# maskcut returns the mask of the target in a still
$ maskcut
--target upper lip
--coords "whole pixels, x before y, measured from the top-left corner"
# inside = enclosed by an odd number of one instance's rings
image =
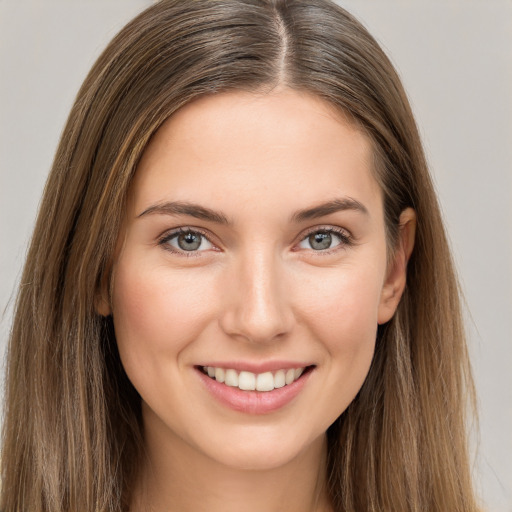
[[[213,367],[227,369],[233,369],[237,371],[247,371],[256,374],[281,370],[303,368],[313,365],[311,363],[296,361],[283,360],[277,361],[260,362],[238,361],[211,361],[196,365],[199,367]]]

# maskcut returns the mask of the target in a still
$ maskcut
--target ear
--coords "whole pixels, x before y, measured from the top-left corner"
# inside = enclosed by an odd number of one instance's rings
[[[392,258],[388,265],[387,273],[385,282],[383,286],[378,313],[378,324],[383,324],[389,321],[394,314],[398,305],[406,285],[407,264],[412,252],[415,240],[416,222],[416,212],[411,208],[407,208],[401,213],[399,221],[399,236],[395,250]]]
[[[102,276],[100,284],[96,292],[94,303],[95,311],[100,315],[106,317],[112,314],[111,302],[110,299],[111,295],[110,290],[110,272],[105,271]]]

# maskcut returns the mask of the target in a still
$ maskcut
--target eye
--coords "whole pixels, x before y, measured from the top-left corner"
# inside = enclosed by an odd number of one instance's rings
[[[200,252],[213,249],[214,245],[209,241],[205,235],[200,232],[189,229],[182,229],[166,234],[158,243],[173,252],[184,253]]]
[[[350,245],[351,241],[349,235],[340,230],[336,230],[332,228],[327,229],[320,229],[309,233],[298,245],[300,249],[311,249],[315,251],[326,251],[341,245]]]

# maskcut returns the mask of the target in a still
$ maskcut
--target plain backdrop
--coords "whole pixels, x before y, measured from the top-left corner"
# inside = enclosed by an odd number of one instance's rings
[[[437,186],[467,302],[468,331],[479,397],[481,432],[475,470],[477,485],[490,512],[512,512],[512,125],[512,0],[340,0],[340,4],[358,16],[388,52],[402,77],[414,109]],[[2,360],[11,320],[13,297],[47,173],[66,117],[81,82],[100,51],[125,22],[152,2],[145,0],[0,0],[0,313],[0,356]]]

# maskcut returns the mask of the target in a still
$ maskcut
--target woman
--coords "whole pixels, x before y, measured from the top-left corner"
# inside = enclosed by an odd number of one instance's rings
[[[23,276],[9,350],[2,466],[2,510],[253,510],[336,511],[387,510],[476,511],[466,454],[465,404],[472,388],[453,267],[417,130],[401,83],[385,55],[365,29],[342,9],[326,1],[173,1],[158,2],[126,26],[99,58],[78,94],[55,158]]]

